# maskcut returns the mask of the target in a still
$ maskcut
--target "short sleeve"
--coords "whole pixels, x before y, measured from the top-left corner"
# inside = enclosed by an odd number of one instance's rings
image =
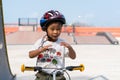
[[[39,48],[41,45],[41,39],[37,40],[31,49],[31,50],[35,50]]]

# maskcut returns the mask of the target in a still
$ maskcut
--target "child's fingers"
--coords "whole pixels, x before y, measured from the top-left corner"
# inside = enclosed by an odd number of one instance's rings
[[[47,45],[47,47],[51,47],[53,45]]]
[[[53,45],[45,45],[47,46],[42,46],[45,48],[51,47]]]
[[[45,48],[46,49],[47,49],[53,45],[48,45],[43,47]]]
[[[61,42],[61,44],[59,45],[67,47],[68,44],[65,42]]]
[[[63,46],[65,45],[65,42],[61,42],[60,45]]]
[[[64,46],[68,48],[70,45],[69,44],[65,42],[61,42],[61,46]]]

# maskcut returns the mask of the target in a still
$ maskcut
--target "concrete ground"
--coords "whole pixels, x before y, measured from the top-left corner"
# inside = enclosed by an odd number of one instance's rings
[[[85,44],[87,45],[72,45],[72,46],[75,50],[77,54],[77,58],[74,60],[72,60],[68,58],[66,60],[66,66],[69,65],[77,65],[84,64],[85,66],[85,70],[84,72],[76,71],[71,71],[73,72],[68,71],[71,77],[71,80],[120,80],[120,45],[89,45]],[[28,66],[34,66],[36,61],[36,59],[30,59],[28,56],[28,52],[32,45],[7,45],[9,61],[11,68],[12,73],[17,75],[16,76],[17,80],[34,80],[35,76],[34,76],[36,72],[28,71],[27,71],[23,73],[21,71],[21,65],[24,64]],[[120,42],[120,38],[116,38],[119,40]],[[67,77],[66,73],[65,76]],[[97,79],[95,78],[98,77]]]

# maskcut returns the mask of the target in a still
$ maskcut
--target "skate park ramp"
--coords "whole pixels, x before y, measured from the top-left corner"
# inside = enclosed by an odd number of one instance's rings
[[[4,24],[3,19],[3,14],[2,10],[3,12],[2,7],[2,0],[0,0],[0,80],[14,80],[15,78],[15,77],[11,72],[8,60],[7,50],[6,46],[5,37],[4,31],[4,27],[3,22]]]
[[[119,41],[109,32],[97,32],[95,36],[77,36],[74,38],[77,44],[93,44],[91,45],[95,44],[99,45],[97,44],[102,45],[100,44],[105,45],[111,45],[109,44],[118,45],[119,43]]]
[[[64,33],[61,33],[60,37],[70,44],[76,45],[85,44],[89,44],[94,45],[92,44],[99,45],[97,44],[102,45],[118,45],[119,43],[117,39],[109,32],[99,32],[95,34],[97,35],[91,36],[76,36],[72,33],[71,32],[69,36],[68,34],[63,32]],[[33,44],[40,38],[43,37],[46,33],[42,31],[41,32],[37,32],[36,30],[36,32],[30,31],[16,31],[18,32],[11,33],[7,35],[6,36],[6,40],[7,44],[11,45],[15,44],[14,45],[22,44],[23,45],[30,44],[28,45]],[[34,39],[33,37],[34,35]]]

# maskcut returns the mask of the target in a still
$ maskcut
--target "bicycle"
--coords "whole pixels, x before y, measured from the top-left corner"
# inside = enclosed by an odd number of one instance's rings
[[[81,64],[78,66],[69,66],[61,68],[45,68],[39,67],[33,66],[35,67],[29,66],[25,66],[24,64],[22,65],[21,66],[21,72],[28,71],[41,71],[43,69],[55,69],[55,71],[53,73],[53,80],[56,80],[56,73],[61,70],[64,72],[66,72],[69,78],[69,80],[71,80],[70,76],[67,72],[66,70],[70,71],[77,70],[81,70],[79,71],[83,72],[85,68],[83,64]]]

